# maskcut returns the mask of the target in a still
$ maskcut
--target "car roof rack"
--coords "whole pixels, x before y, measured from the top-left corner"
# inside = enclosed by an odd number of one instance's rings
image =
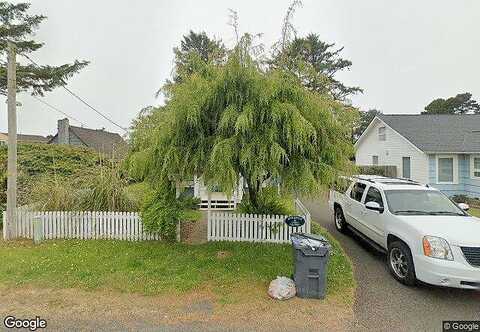
[[[429,185],[427,184],[422,184],[421,182],[413,180],[408,178],[396,177],[392,177],[390,178],[386,178],[387,180],[389,179],[400,180],[398,181],[408,182],[414,184],[421,185],[425,185],[425,187],[429,188]]]
[[[359,180],[366,181],[372,183],[384,183],[393,182],[388,180],[396,180],[400,182],[404,182],[408,183],[415,184],[422,186],[423,185],[428,188],[431,187],[427,184],[423,184],[420,182],[411,179],[399,177],[387,177],[381,176],[369,178],[364,177],[360,176],[354,176],[352,177]]]
[[[373,180],[375,179],[366,178],[359,176],[353,176],[353,178],[360,180],[369,182],[373,183],[377,183]]]

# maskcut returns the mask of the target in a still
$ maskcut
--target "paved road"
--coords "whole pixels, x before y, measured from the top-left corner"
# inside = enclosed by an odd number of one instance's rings
[[[332,217],[325,202],[319,201],[311,201],[306,204],[312,215],[312,219],[328,229],[342,245],[354,263],[355,275],[358,285],[355,307],[355,325],[358,330],[381,331],[442,331],[442,320],[480,320],[480,292],[424,286],[419,286],[412,288],[404,286],[396,281],[390,276],[386,263],[386,257],[372,249],[360,239],[356,238],[352,235],[344,235],[337,232],[332,222]]]

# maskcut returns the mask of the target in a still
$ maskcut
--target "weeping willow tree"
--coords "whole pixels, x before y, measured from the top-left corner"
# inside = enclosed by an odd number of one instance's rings
[[[351,124],[355,111],[325,95],[307,90],[295,76],[285,70],[279,69],[270,70],[262,68],[252,55],[252,39],[248,34],[240,39],[236,48],[230,52],[226,63],[219,65],[205,63],[202,68],[177,84],[169,85],[166,92],[168,100],[165,106],[149,115],[155,117],[157,125],[151,130],[146,148],[138,150],[130,159],[130,169],[139,171],[160,191],[173,195],[176,183],[199,176],[209,185],[219,186],[225,192],[231,194],[242,176],[248,187],[247,198],[253,207],[258,206],[258,199],[264,185],[274,180],[286,191],[306,194],[318,192],[323,186],[331,184],[339,174],[347,172],[351,167],[350,157],[354,154],[351,139]]]

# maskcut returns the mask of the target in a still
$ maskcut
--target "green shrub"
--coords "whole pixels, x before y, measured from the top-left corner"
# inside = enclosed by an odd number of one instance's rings
[[[198,210],[199,199],[186,195],[182,195],[178,198],[175,198],[175,191],[172,187],[166,190],[159,190],[148,197],[142,209],[142,220],[146,230],[150,232],[159,234],[163,240],[171,242],[176,241],[177,224],[181,221],[197,221],[201,216]]]
[[[38,178],[31,186],[30,191],[27,201],[27,203],[36,209],[43,211],[63,211],[74,210],[77,205],[78,198],[75,197],[74,190],[70,182],[65,180],[64,178],[52,177],[45,175]]]
[[[147,200],[142,210],[142,221],[145,227],[148,232],[161,234],[160,235],[164,241],[173,242],[176,240],[176,232],[178,223],[182,214],[182,208],[180,204],[171,193],[167,194],[160,192],[154,192]]]
[[[121,175],[115,163],[110,166],[105,166],[94,168],[84,177],[80,178],[81,183],[79,187],[79,206],[77,207],[81,210],[106,211],[125,211],[123,212],[137,211],[139,207],[134,200],[131,199],[126,190],[129,181]]]
[[[146,200],[153,192],[153,190],[150,185],[146,182],[141,182],[137,183],[130,184],[125,188],[125,192],[129,200],[133,202],[140,208],[145,204]]]
[[[190,195],[185,192],[181,194],[180,195],[178,199],[179,199],[182,206],[185,209],[197,210],[199,207],[200,202],[201,204],[201,199]]]
[[[91,168],[87,171],[80,172],[71,177],[51,177],[47,175],[37,178],[37,180],[31,184],[28,199],[26,203],[44,211],[120,211],[125,212],[134,211],[138,211],[140,207],[137,201],[132,199],[132,196],[128,194],[127,190],[128,182],[119,172],[115,164],[108,166],[99,166]]]
[[[455,195],[451,197],[452,200],[457,203],[466,203],[473,207],[480,207],[480,199],[478,198],[474,198],[464,195]]]
[[[64,179],[71,177],[80,172],[91,168],[101,164],[101,158],[95,151],[83,148],[63,145],[45,144],[19,144],[18,149],[18,204],[21,205],[27,204],[32,201],[32,190],[42,189],[36,188],[37,183],[43,183],[48,182],[42,177],[50,178],[50,184],[47,188],[51,188],[55,186],[51,182],[55,179],[59,180],[59,185],[63,183]],[[3,146],[0,149],[0,209],[5,209],[7,183],[6,179],[7,167],[7,147]],[[49,194],[48,189],[44,193]]]
[[[295,210],[293,202],[293,198],[289,195],[285,195],[283,196],[278,193],[278,189],[275,187],[267,187],[262,189],[258,198],[258,203],[259,207],[257,209],[253,207],[247,197],[244,198],[238,207],[239,212],[243,213],[256,214],[283,215],[290,215],[295,213]]]
[[[451,197],[452,200],[457,203],[467,203],[469,199],[466,195],[455,195]]]
[[[396,166],[358,166],[356,171],[360,174],[367,175],[375,175],[389,177],[397,177],[397,171]]]

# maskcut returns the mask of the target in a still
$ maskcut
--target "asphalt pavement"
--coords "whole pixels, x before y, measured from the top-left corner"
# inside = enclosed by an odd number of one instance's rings
[[[474,291],[421,285],[414,287],[407,287],[397,282],[389,273],[385,255],[378,252],[358,238],[353,235],[344,235],[336,231],[331,213],[325,200],[306,201],[306,206],[310,210],[313,220],[329,230],[332,235],[339,241],[353,262],[356,278],[358,285],[355,306],[355,320],[354,324],[355,330],[362,331],[442,331],[442,321],[457,320],[480,320],[480,291]]]

